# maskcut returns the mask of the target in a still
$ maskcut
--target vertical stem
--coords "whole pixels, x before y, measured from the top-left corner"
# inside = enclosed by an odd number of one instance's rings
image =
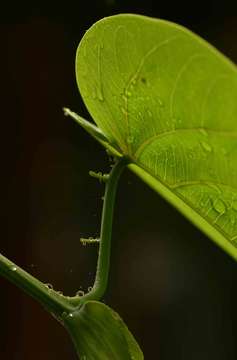
[[[76,303],[81,304],[86,300],[100,300],[104,294],[106,290],[108,281],[110,264],[111,246],[111,241],[113,218],[114,206],[118,182],[121,174],[128,162],[127,158],[120,158],[117,162],[113,167],[106,184],[104,200],[101,223],[100,242],[95,281],[92,290],[86,295],[79,299],[75,297],[71,299],[72,303]]]
[[[63,312],[70,312],[76,309],[74,308],[83,303],[85,299],[98,300],[103,296],[107,287],[110,263],[111,243],[111,239],[113,218],[114,206],[118,182],[121,174],[128,162],[127,158],[120,158],[113,167],[106,183],[101,225],[100,242],[95,281],[92,289],[89,293],[82,297],[68,297],[60,295],[52,289],[49,289],[46,285],[0,254],[0,275],[9,280],[43,305],[49,312],[53,313],[56,317],[60,317]]]

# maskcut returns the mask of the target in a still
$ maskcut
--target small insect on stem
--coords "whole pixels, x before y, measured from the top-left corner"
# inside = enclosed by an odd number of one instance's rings
[[[106,182],[108,179],[109,178],[109,174],[104,174],[101,172],[95,172],[91,170],[90,172],[89,170],[89,174],[92,178],[93,177],[97,179],[102,183],[102,182]]]

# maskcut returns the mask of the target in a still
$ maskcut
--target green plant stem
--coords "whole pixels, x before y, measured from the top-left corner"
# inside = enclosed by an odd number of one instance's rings
[[[113,220],[114,206],[117,189],[118,181],[122,172],[127,164],[127,160],[123,158],[116,163],[113,168],[106,183],[105,193],[104,198],[104,204],[102,214],[101,228],[100,235],[100,243],[95,282],[91,291],[87,294],[85,296],[86,299],[100,300],[106,290],[107,286],[109,273],[110,263],[111,244],[112,228]]]
[[[70,313],[74,311],[76,307],[84,303],[84,300],[99,300],[103,296],[107,286],[109,273],[110,260],[111,240],[114,205],[118,181],[123,170],[129,161],[125,158],[119,158],[113,167],[106,183],[101,225],[100,241],[95,282],[91,291],[82,297],[77,296],[73,297],[64,296],[49,287],[9,260],[4,256],[0,254],[0,274],[42,304],[42,306],[59,319],[64,312]]]
[[[69,116],[74,120],[85,130],[96,140],[101,144],[114,156],[121,158],[122,156],[120,149],[119,149],[115,143],[112,144],[106,137],[100,129],[96,126],[90,122],[86,120],[76,113],[67,108],[63,108],[63,109],[65,116]]]
[[[71,312],[74,308],[68,301],[67,297],[60,295],[55,291],[31,275],[15,264],[9,260],[4,256],[0,254],[0,275],[11,281],[14,284],[43,305],[45,309],[46,309],[57,317],[60,317],[63,312]]]
[[[100,239],[99,251],[97,265],[96,275],[94,284],[91,291],[85,295],[81,298],[76,297],[70,298],[71,303],[78,304],[82,304],[86,300],[100,300],[104,294],[106,290],[108,281],[110,262],[111,245],[111,241],[113,218],[114,206],[117,189],[118,181],[121,174],[128,162],[127,158],[120,158],[117,162],[113,167],[106,182],[101,224]]]

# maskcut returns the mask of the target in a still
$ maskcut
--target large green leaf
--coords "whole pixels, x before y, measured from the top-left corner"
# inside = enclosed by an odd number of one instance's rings
[[[86,33],[79,46],[76,61],[77,80],[81,94],[91,115],[110,143],[131,159],[130,168],[148,184],[161,194],[228,253],[237,258],[237,101],[237,69],[227,58],[206,42],[185,28],[169,22],[136,15],[123,14],[105,18],[93,25]]]

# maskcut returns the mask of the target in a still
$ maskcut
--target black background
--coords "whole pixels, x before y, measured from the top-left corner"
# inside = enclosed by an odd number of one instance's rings
[[[62,107],[67,106],[89,119],[75,83],[74,62],[76,48],[85,31],[97,20],[105,16],[125,12],[142,14],[178,22],[199,34],[237,62],[237,21],[236,6],[230,2],[199,1],[195,2],[125,1],[112,0],[82,1],[61,3],[25,2],[0,3],[1,29],[0,33],[1,112],[1,185],[0,189],[1,209],[1,228],[0,249],[3,254],[46,283],[52,283],[54,287],[68,295],[92,285],[96,259],[96,247],[81,247],[79,237],[98,235],[102,202],[103,187],[87,175],[89,170],[108,170],[108,160],[103,149],[70,119],[63,116]],[[113,236],[111,279],[104,301],[120,313],[142,347],[146,360],[207,360],[236,360],[237,318],[236,263],[218,248],[161,198],[127,170],[121,181],[117,198]],[[34,301],[5,280],[0,277],[0,358],[4,360],[77,359],[72,344],[64,329]]]

